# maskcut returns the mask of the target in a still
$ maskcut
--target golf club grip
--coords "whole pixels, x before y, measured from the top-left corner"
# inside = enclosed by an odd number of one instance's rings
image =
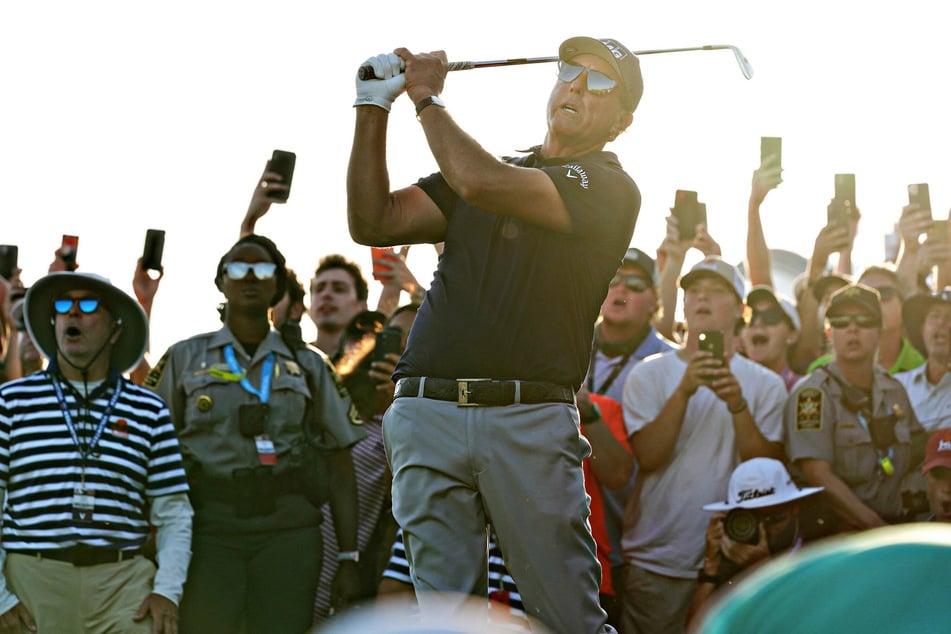
[[[364,81],[372,79],[383,79],[376,76],[372,66],[368,64],[361,66],[358,70],[358,78]],[[448,63],[448,71],[468,70],[474,68],[474,62],[464,61],[466,62],[452,62]]]

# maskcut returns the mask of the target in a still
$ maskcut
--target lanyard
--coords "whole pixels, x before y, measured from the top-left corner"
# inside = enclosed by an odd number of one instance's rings
[[[892,460],[894,457],[894,447],[889,445],[887,455],[880,450],[877,446],[876,451],[878,459],[879,473],[881,477],[893,475],[894,471],[894,467]],[[857,417],[859,422],[865,430],[871,436],[867,421],[861,412],[857,412]]]
[[[264,362],[261,373],[261,378],[260,389],[256,388],[252,385],[247,377],[247,372],[238,364],[234,350],[232,346],[229,344],[224,347],[224,353],[225,359],[230,371],[234,374],[241,377],[240,384],[245,391],[258,397],[261,403],[267,403],[269,399],[273,369],[274,370],[275,358],[273,353],[269,353]]]
[[[100,421],[90,441],[84,445],[79,437],[75,424],[67,406],[66,400],[61,386],[55,376],[49,374],[68,429],[71,437],[80,454],[83,465],[83,471],[85,471],[85,463],[88,456],[93,454],[105,428],[112,410],[117,403],[121,390],[121,380],[117,381],[116,386]]]

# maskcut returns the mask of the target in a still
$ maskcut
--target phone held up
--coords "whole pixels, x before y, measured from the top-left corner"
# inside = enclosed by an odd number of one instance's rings
[[[698,336],[698,341],[699,349],[703,351],[708,351],[712,353],[713,358],[720,360],[722,366],[724,355],[724,350],[723,333],[719,331],[703,331]],[[705,380],[712,380],[716,377],[709,375],[702,376]]]
[[[275,149],[269,162],[267,169],[280,175],[282,184],[287,188],[281,191],[273,190],[267,192],[268,197],[278,202],[286,202],[289,196],[292,181],[296,162],[296,154],[292,152]]]
[[[855,198],[855,174],[835,174],[834,187],[835,194],[833,199],[828,208],[828,222],[831,224],[837,224],[847,226],[856,213]]]
[[[0,245],[0,277],[9,280],[12,276],[14,271],[17,267],[18,263],[18,247],[15,245]]]
[[[770,158],[775,157],[774,161],[776,166],[781,167],[782,141],[782,137],[761,137],[761,146],[760,151],[761,166],[765,164]]]
[[[150,270],[161,271],[165,237],[165,231],[157,229],[148,229],[146,233],[142,257],[142,270]]]
[[[701,224],[706,225],[706,205],[698,201],[697,192],[686,190],[676,190],[674,206],[672,210],[672,215],[678,219],[679,233],[681,240],[693,239],[696,234],[696,225]]]
[[[372,361],[384,360],[387,353],[400,354],[402,343],[402,329],[397,326],[387,326],[376,333],[376,338],[372,356]]]
[[[907,185],[909,203],[918,205],[920,210],[931,212],[930,193],[930,189],[928,183],[918,183]]]
[[[61,247],[61,257],[65,264],[68,271],[72,271],[76,270],[76,259],[78,247],[79,236],[63,234],[62,238]]]

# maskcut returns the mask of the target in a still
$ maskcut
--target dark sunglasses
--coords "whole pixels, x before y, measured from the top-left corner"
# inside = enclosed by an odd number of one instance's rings
[[[839,315],[827,317],[830,327],[837,329],[843,329],[848,327],[853,321],[860,328],[878,328],[881,324],[880,320],[875,316],[862,314],[864,315]]]
[[[781,510],[765,515],[757,515],[758,520],[765,525],[773,525],[781,523],[788,519],[789,515],[789,510]]]
[[[603,96],[612,92],[617,86],[617,82],[599,71],[593,70],[588,67],[576,65],[570,63],[562,60],[558,64],[558,78],[561,82],[570,83],[576,79],[587,69],[587,91],[595,95]]]
[[[626,288],[634,292],[639,293],[646,291],[650,286],[643,278],[637,275],[625,275],[618,273],[611,279],[608,286],[612,288],[617,286],[623,281],[625,284]]]
[[[763,310],[753,310],[748,321],[749,325],[753,325],[757,319],[760,319],[764,325],[770,326],[782,323],[785,317],[785,313],[780,308],[770,308]]]
[[[67,298],[54,300],[54,309],[57,314],[64,315],[70,313],[74,305],[78,304],[80,312],[84,314],[92,314],[100,307],[100,300],[96,298],[78,298],[80,299]]]
[[[230,279],[237,280],[245,278],[249,271],[253,271],[255,277],[259,280],[264,280],[273,278],[276,270],[276,264],[269,262],[261,262],[251,263],[239,261],[233,261],[225,264],[225,270],[227,275]]]
[[[890,286],[883,286],[885,287],[876,288],[880,296],[882,302],[889,301],[893,298],[899,296],[899,292],[897,288]]]

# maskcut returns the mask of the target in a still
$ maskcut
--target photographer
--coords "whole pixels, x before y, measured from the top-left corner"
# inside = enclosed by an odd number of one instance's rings
[[[703,567],[699,570],[697,590],[693,599],[690,612],[693,616],[715,591],[725,585],[732,585],[734,578],[776,555],[796,551],[803,545],[804,537],[799,520],[800,514],[799,499],[821,492],[821,487],[798,488],[781,462],[770,458],[753,458],[738,465],[730,478],[727,501],[704,505],[703,510],[713,511],[705,537],[706,543]]]

